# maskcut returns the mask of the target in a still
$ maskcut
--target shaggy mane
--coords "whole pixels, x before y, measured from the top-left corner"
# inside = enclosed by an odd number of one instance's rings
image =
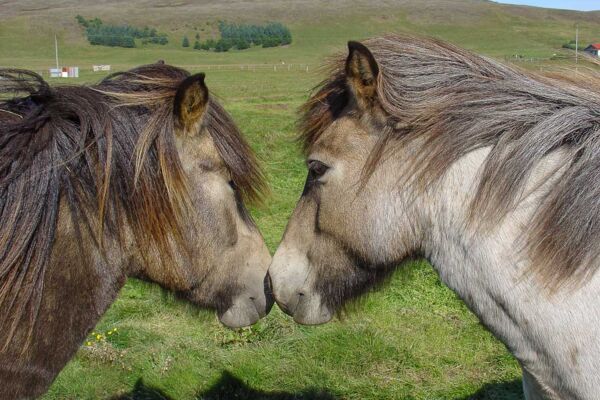
[[[481,179],[471,206],[471,223],[488,226],[501,221],[519,202],[525,185],[533,169],[545,156],[559,149],[567,154],[568,161],[561,176],[557,180],[536,211],[528,234],[527,249],[532,262],[532,270],[539,274],[544,284],[552,290],[564,285],[581,283],[596,271],[600,263],[600,155],[600,79],[597,73],[582,77],[545,76],[528,73],[475,54],[439,40],[395,35],[363,41],[379,64],[377,99],[387,118],[379,145],[371,156],[372,163],[376,163],[384,152],[390,151],[418,138],[423,144],[410,161],[403,183],[413,179],[420,188],[426,188],[443,175],[450,165],[466,154],[484,147],[492,149],[480,174]],[[312,96],[301,109],[299,124],[305,151],[309,151],[320,136],[348,105],[351,94],[344,75],[345,57],[340,56],[331,63],[329,77],[318,86]]]
[[[61,203],[67,204],[72,219],[88,229],[100,249],[105,236],[119,240],[125,220],[131,228],[139,246],[154,246],[162,257],[171,257],[174,244],[181,251],[187,251],[183,229],[191,205],[187,191],[187,182],[175,145],[175,122],[173,104],[177,86],[190,74],[182,69],[162,64],[154,64],[111,75],[95,86],[63,86],[51,87],[38,75],[28,70],[0,69],[0,326],[8,330],[7,342],[0,345],[8,346],[19,322],[27,316],[32,328],[41,301],[44,276],[54,241]],[[251,151],[230,117],[212,97],[201,123],[211,135],[231,175],[240,196],[246,200],[257,199],[263,186],[263,178]]]

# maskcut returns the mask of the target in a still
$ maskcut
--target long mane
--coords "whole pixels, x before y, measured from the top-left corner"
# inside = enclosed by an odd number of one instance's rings
[[[45,272],[52,248],[62,203],[70,211],[72,219],[89,231],[100,250],[105,236],[119,240],[125,220],[139,246],[154,246],[161,256],[172,254],[174,244],[185,248],[183,227],[191,205],[187,195],[187,183],[175,145],[175,123],[173,113],[173,101],[178,85],[190,74],[182,69],[162,64],[153,64],[109,76],[95,86],[50,86],[38,75],[27,70],[0,69],[0,326],[9,330],[5,347],[9,343],[19,322],[26,316],[32,324],[39,308]],[[250,149],[230,117],[212,97],[202,124],[211,135],[242,196],[247,199],[257,198],[263,185],[262,176]]]
[[[535,75],[475,54],[439,40],[395,35],[363,41],[380,66],[377,97],[388,119],[381,140],[370,160],[378,161],[382,153],[417,139],[423,144],[410,160],[403,184],[410,179],[422,188],[432,185],[443,175],[450,165],[469,152],[486,147],[490,148],[471,207],[471,221],[483,227],[500,222],[522,199],[524,186],[537,164],[550,153],[560,150],[566,154],[567,162],[558,178],[535,212],[529,231],[526,246],[534,270],[548,288],[580,283],[597,271],[600,260],[600,197],[600,79],[598,74],[589,73],[585,80],[575,77]],[[340,57],[332,61],[330,76],[315,89],[315,93],[302,108],[299,124],[306,152],[317,139],[346,106],[351,95],[344,76],[344,59]]]

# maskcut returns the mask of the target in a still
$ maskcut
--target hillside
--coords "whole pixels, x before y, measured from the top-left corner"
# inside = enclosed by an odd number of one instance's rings
[[[314,0],[294,1],[286,0],[238,1],[135,0],[122,3],[115,0],[85,1],[65,0],[42,2],[31,0],[10,0],[0,2],[0,65],[19,66],[42,69],[53,64],[54,57],[53,38],[58,35],[62,63],[66,65],[97,63],[109,63],[125,66],[167,58],[184,65],[206,64],[275,63],[282,61],[298,63],[319,63],[323,56],[342,48],[348,39],[358,39],[387,32],[401,31],[437,36],[482,53],[497,57],[508,57],[517,54],[527,57],[547,58],[562,51],[561,44],[573,38],[575,23],[580,25],[580,38],[583,43],[600,40],[600,12],[578,12],[499,4],[483,0],[436,0],[423,2],[418,0],[332,1]],[[193,37],[197,33],[204,38],[215,34],[217,20],[236,22],[282,21],[291,27],[294,38],[293,44],[287,48],[271,49],[253,49],[225,54],[201,53],[179,47],[184,34]],[[130,50],[93,47],[88,44],[74,18],[77,13],[89,18],[98,17],[110,23],[153,26],[167,33],[171,39],[169,45]]]

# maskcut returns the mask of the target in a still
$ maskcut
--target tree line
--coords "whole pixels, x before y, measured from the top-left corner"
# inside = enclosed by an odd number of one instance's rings
[[[225,52],[233,48],[240,50],[248,49],[252,46],[261,46],[264,48],[281,46],[290,44],[292,41],[292,36],[290,30],[284,25],[278,22],[273,22],[263,25],[241,24],[234,24],[220,21],[218,25],[221,38],[217,40],[212,38],[207,39],[201,42],[198,33],[196,36],[196,40],[193,47],[197,50],[211,50],[217,52]],[[190,41],[185,35],[182,42],[182,47],[190,47]]]
[[[76,15],[76,19],[79,24],[84,27],[86,36],[90,44],[117,47],[131,48],[136,47],[135,39],[140,39],[142,44],[146,44],[151,43],[163,45],[168,44],[168,38],[166,34],[158,32],[155,28],[151,28],[147,26],[140,28],[127,25],[118,25],[104,24],[100,18],[86,19],[80,15]]]

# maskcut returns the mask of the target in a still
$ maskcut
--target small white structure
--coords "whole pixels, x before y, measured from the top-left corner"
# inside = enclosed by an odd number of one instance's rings
[[[106,71],[110,71],[111,69],[111,65],[93,65],[93,72]]]
[[[79,67],[63,67],[61,68],[50,68],[49,71],[50,77],[55,78],[60,78],[58,77],[67,78],[78,78],[79,76]]]

